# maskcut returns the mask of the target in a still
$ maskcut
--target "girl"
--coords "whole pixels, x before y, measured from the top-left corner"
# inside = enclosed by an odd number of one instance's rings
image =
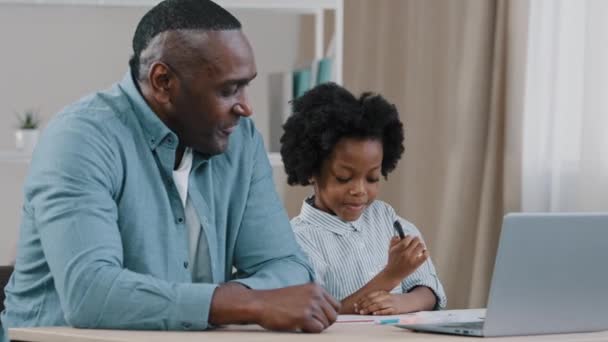
[[[358,99],[345,89],[333,83],[327,83],[315,87],[293,102],[293,113],[286,122],[281,140],[281,152],[289,185],[312,185],[315,193],[303,202],[300,214],[291,221],[298,241],[307,255],[316,273],[316,280],[331,294],[342,302],[341,314],[366,314],[383,315],[444,308],[446,304],[445,294],[419,232],[414,225],[398,216],[390,205],[376,199],[381,175],[385,178],[396,166],[403,152],[403,128],[396,108],[379,95],[365,93]],[[395,221],[401,224],[406,235],[402,240],[394,234]]]

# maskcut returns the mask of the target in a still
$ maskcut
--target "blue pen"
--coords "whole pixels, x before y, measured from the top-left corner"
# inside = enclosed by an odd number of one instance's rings
[[[394,224],[394,228],[397,232],[401,240],[405,238],[405,235],[402,227],[399,221],[397,220],[395,220]]]
[[[377,320],[378,324],[396,324],[400,322],[400,319],[398,318],[395,318],[391,319],[387,319]]]

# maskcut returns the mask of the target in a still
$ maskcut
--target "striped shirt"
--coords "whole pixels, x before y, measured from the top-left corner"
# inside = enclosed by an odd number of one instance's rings
[[[417,228],[411,223],[398,216],[390,205],[384,202],[377,200],[367,207],[359,219],[352,222],[344,222],[336,216],[314,208],[307,200],[303,203],[300,215],[292,219],[291,223],[298,241],[312,264],[316,274],[316,281],[328,291],[331,295],[340,300],[344,299],[365,285],[385,267],[388,261],[389,240],[394,236],[393,222],[398,219],[402,225],[405,233],[410,235],[421,236]],[[425,286],[431,289],[437,297],[436,309],[444,309],[447,301],[444,291],[430,257],[414,272],[403,280],[391,293],[406,293],[418,286]]]

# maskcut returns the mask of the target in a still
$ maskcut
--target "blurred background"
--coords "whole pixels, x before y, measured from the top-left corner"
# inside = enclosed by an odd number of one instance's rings
[[[288,113],[287,101],[307,87],[329,79],[341,83],[355,93],[374,90],[397,105],[406,131],[405,154],[398,167],[381,186],[381,197],[422,231],[447,293],[450,308],[480,307],[485,306],[503,214],[515,211],[608,211],[608,106],[606,93],[608,78],[608,1],[596,0],[256,0],[247,1],[221,0],[242,22],[256,54],[259,75],[250,88],[255,123],[265,140],[274,169],[275,183],[290,216],[296,215],[311,189],[287,186],[278,151],[279,128]],[[138,20],[156,1],[34,0],[0,0],[0,131],[0,264],[11,263],[18,234],[23,182],[29,164],[29,137],[18,136],[25,125],[20,120],[30,111],[39,119],[38,132],[59,109],[87,94],[110,86],[127,72],[132,36]]]

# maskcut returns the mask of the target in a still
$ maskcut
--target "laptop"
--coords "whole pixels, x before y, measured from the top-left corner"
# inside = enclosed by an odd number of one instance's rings
[[[419,331],[474,336],[504,336],[587,332],[608,330],[608,269],[606,265],[608,258],[608,213],[515,213],[504,217],[487,306],[485,319],[472,322],[420,324],[398,324],[399,327]]]

